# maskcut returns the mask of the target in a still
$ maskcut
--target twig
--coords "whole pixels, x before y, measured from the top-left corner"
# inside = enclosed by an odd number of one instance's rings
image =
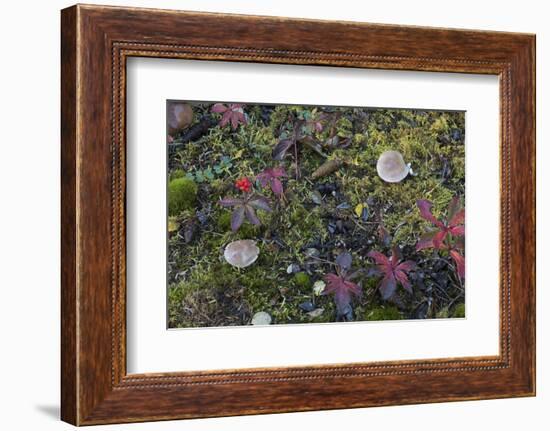
[[[208,116],[204,118],[197,124],[193,126],[175,143],[168,144],[169,152],[173,152],[184,146],[187,143],[193,140],[196,140],[207,132],[209,128],[213,126],[216,122],[213,118]]]

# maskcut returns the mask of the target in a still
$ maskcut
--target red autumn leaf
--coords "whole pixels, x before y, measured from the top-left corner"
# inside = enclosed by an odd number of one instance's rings
[[[430,201],[423,199],[417,201],[417,205],[419,209],[421,215],[425,220],[429,221],[436,226],[442,228],[444,227],[444,224],[440,221],[432,214],[431,209],[433,205]]]
[[[416,250],[419,251],[428,248],[433,248],[433,239],[434,233],[432,232],[428,232],[421,236],[416,245]]]
[[[345,314],[351,301],[352,295],[361,296],[361,290],[359,286],[351,281],[343,275],[339,275],[332,273],[328,273],[324,278],[327,284],[322,293],[324,295],[334,293],[334,300],[337,308],[338,314]]]
[[[221,103],[215,103],[211,109],[212,112],[217,113],[222,113],[226,112],[228,108],[223,104]]]
[[[256,209],[258,209],[270,212],[272,208],[269,206],[269,202],[265,197],[255,194],[250,194],[244,198],[229,198],[227,197],[217,202],[224,207],[234,207],[231,217],[231,228],[233,231],[237,231],[246,218],[252,225],[258,225],[261,223],[256,214]]]
[[[450,249],[450,254],[453,259],[455,262],[457,268],[457,272],[461,279],[465,279],[465,258],[460,254],[458,250],[454,249],[452,249],[451,251]]]
[[[271,212],[272,210],[269,204],[269,203],[268,199],[262,196],[255,194],[250,197],[247,203],[250,206],[257,209],[263,210],[267,212]]]
[[[222,114],[222,117],[219,123],[219,127],[223,127],[229,123],[230,123],[233,130],[236,130],[239,124],[246,124],[247,122],[243,107],[246,105],[240,104],[228,104],[227,106],[221,103],[215,103],[211,109],[212,112]]]
[[[333,294],[337,310],[337,320],[349,320],[353,319],[353,313],[351,305],[352,296],[360,297],[362,293],[361,288],[357,284],[352,281],[360,274],[360,270],[349,274],[352,262],[352,256],[349,252],[345,251],[337,256],[335,260],[336,270],[336,274],[332,273],[327,274],[324,278],[327,283],[322,293],[324,295]]]
[[[458,197],[454,197],[451,201],[448,208],[447,213],[448,220],[438,220],[432,213],[431,209],[433,205],[430,201],[424,199],[416,201],[421,216],[439,229],[433,232],[427,232],[418,242],[416,246],[417,251],[427,248],[443,249],[446,247],[445,240],[449,234],[453,237],[464,236],[465,232],[464,222],[465,214],[465,209],[460,207],[460,201]]]
[[[245,211],[246,217],[253,225],[260,225],[261,223],[255,212],[254,207],[253,209],[250,205],[246,205],[245,207]]]
[[[416,249],[418,251],[427,248],[433,248],[443,250],[447,250],[455,263],[458,275],[463,280],[465,276],[465,260],[460,250],[464,248],[463,243],[465,232],[465,228],[464,224],[465,218],[465,210],[461,207],[459,198],[456,195],[451,201],[447,210],[447,220],[437,220],[431,212],[432,203],[426,200],[421,200],[417,201],[417,205],[423,218],[429,221],[438,228],[436,231],[428,232],[417,242]],[[446,241],[450,236],[450,241]]]
[[[390,258],[379,252],[375,251],[368,252],[368,256],[372,258],[376,263],[380,272],[383,276],[383,277],[378,287],[384,300],[389,299],[395,292],[398,282],[406,290],[410,293],[412,293],[412,288],[408,278],[408,273],[416,267],[416,264],[412,261],[406,261],[402,262],[400,256],[400,251],[398,247],[394,247]]]
[[[244,221],[245,217],[245,209],[244,205],[241,205],[236,207],[232,213],[231,218],[231,228],[233,231],[237,231],[240,227]]]
[[[227,197],[222,199],[218,202],[221,206],[226,207],[231,207],[244,204],[243,203],[243,199],[235,198],[231,198]]]
[[[268,168],[259,174],[258,174],[257,178],[263,188],[269,186],[275,195],[280,196],[283,192],[283,186],[280,178],[288,176],[287,175],[283,167],[275,167],[273,168]]]

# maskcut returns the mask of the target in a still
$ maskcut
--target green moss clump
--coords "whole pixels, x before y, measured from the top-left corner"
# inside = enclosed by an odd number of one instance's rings
[[[217,219],[217,228],[222,232],[226,231],[230,229],[231,221],[231,213],[228,211],[223,211],[225,212],[221,213]]]
[[[368,310],[365,314],[365,320],[373,321],[394,320],[400,320],[403,318],[399,310],[394,306],[381,306],[376,308]]]
[[[304,272],[298,272],[294,274],[294,279],[296,284],[300,287],[305,288],[310,286],[311,282],[310,283],[310,278],[308,274]]]
[[[463,303],[456,305],[453,312],[453,317],[458,318],[464,318],[465,316],[465,304]]]
[[[185,176],[185,172],[181,169],[176,169],[172,171],[171,171],[169,176],[169,180],[171,181],[175,179],[184,177]]]
[[[171,180],[168,186],[168,211],[170,216],[178,215],[182,211],[192,209],[196,203],[198,187],[194,181],[188,178],[183,177]]]

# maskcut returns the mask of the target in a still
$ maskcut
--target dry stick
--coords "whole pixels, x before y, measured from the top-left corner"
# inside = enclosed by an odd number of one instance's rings
[[[339,266],[335,263],[315,256],[309,256],[309,258],[317,260],[334,266]]]
[[[199,138],[207,132],[209,128],[213,126],[216,122],[213,118],[209,117],[204,118],[198,123],[190,128],[182,137],[180,141],[176,143],[168,144],[169,152],[173,152],[182,147],[187,143],[191,141]]]

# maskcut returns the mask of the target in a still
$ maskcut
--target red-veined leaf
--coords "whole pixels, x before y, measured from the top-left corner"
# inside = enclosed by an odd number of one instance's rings
[[[391,264],[388,258],[383,254],[377,251],[372,251],[367,254],[368,257],[370,257],[375,260],[376,263],[383,266],[387,265],[391,265]]]
[[[237,231],[240,227],[244,221],[245,217],[245,210],[244,206],[239,206],[233,210],[231,218],[231,228],[233,231]]]
[[[441,228],[443,228],[444,227],[443,223],[435,218],[431,211],[432,205],[430,201],[423,199],[417,201],[417,205],[419,209],[420,213],[420,214],[424,219]]]
[[[244,204],[243,203],[242,199],[234,198],[230,198],[226,197],[218,201],[219,204],[224,207],[230,207],[240,205]]]
[[[391,259],[389,259],[382,253],[375,251],[369,252],[368,256],[374,259],[378,263],[378,267],[383,276],[383,278],[378,287],[381,293],[383,299],[388,300],[393,294],[397,287],[397,281],[401,284],[405,290],[412,293],[411,283],[409,281],[407,273],[415,268],[416,266],[415,262],[409,261],[400,262],[400,251],[396,245],[393,250]]]
[[[232,109],[231,114],[231,127],[233,130],[237,130],[237,127],[239,127],[239,121],[240,115],[238,114],[241,114],[244,120],[244,115],[242,115],[242,113],[233,111]]]
[[[412,293],[412,289],[408,277],[404,271],[405,270],[401,270],[397,269],[394,271],[394,275],[396,279],[402,286],[402,287],[410,293]]]
[[[463,279],[465,278],[465,259],[459,252],[455,250],[451,250],[450,253],[451,256],[455,262],[457,268],[457,272],[460,278]]]
[[[327,284],[324,289],[322,293],[323,294],[328,294],[333,292],[336,285],[340,277],[338,275],[331,273],[324,275],[324,278]]]
[[[402,258],[401,250],[400,250],[399,246],[395,245],[394,246],[392,249],[392,255],[390,260],[392,264],[392,265],[394,268],[397,264]]]
[[[283,186],[281,182],[278,178],[272,178],[271,181],[271,188],[274,194],[277,195],[281,195],[283,192]]]
[[[416,251],[419,251],[427,248],[431,248],[434,247],[433,242],[434,233],[432,232],[428,232],[423,235],[417,243],[416,246]]]
[[[212,112],[217,113],[222,113],[226,112],[228,108],[224,105],[221,103],[215,103],[211,109]]]
[[[226,127],[224,126],[231,120],[232,116],[232,114],[230,110],[226,110],[223,115],[221,120],[219,124],[221,128],[222,127]]]
[[[343,313],[351,301],[351,293],[357,296],[361,296],[361,290],[358,285],[340,276],[331,273],[326,275],[324,277],[327,284],[322,293],[325,294],[333,293],[335,302],[339,313]]]
[[[398,264],[395,268],[397,270],[408,272],[416,268],[416,263],[413,261],[412,261],[408,260],[410,261],[405,261]]]
[[[434,235],[432,240],[434,248],[438,249],[442,248],[443,244],[443,240],[444,241],[447,234],[447,230],[443,230],[438,232]]]
[[[352,282],[353,281],[349,281],[349,277],[348,279],[344,281],[344,283],[348,291],[353,293],[354,294],[358,297],[360,297],[362,294],[361,288],[357,284]]]
[[[447,219],[450,220],[455,216],[460,209],[461,205],[460,204],[460,200],[458,196],[454,196],[451,200],[448,207],[447,212]]]
[[[250,205],[246,205],[244,206],[245,210],[245,214],[248,221],[254,225],[260,225],[261,223],[254,210]]]
[[[271,173],[273,177],[286,177],[287,175],[285,169],[283,168],[285,167],[279,166],[271,169]]]
[[[388,275],[384,277],[379,286],[379,289],[381,293],[383,299],[386,300],[390,298],[394,293],[396,289],[396,280],[394,276],[392,275]]]
[[[264,189],[270,182],[270,177],[268,174],[264,173],[260,173],[257,177],[257,179],[260,183],[260,184]]]
[[[258,196],[256,195],[251,198],[247,203],[247,204],[256,209],[260,209],[269,212],[273,211],[272,210],[267,199],[262,196]]]
[[[460,225],[464,223],[465,215],[465,210],[463,209],[461,209],[450,219],[449,226],[456,226]]]
[[[460,226],[455,226],[450,229],[450,233],[454,236],[464,236],[465,234],[465,226],[463,225],[458,225]]]

